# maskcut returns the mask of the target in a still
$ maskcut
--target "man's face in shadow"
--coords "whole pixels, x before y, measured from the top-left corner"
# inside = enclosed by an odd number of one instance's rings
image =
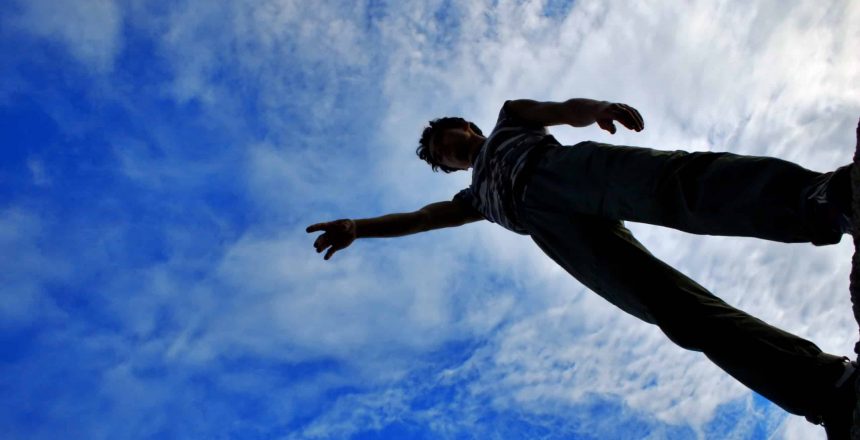
[[[478,135],[473,131],[467,121],[460,127],[444,129],[433,136],[430,146],[430,152],[433,158],[441,164],[450,168],[462,170],[466,170],[471,167],[471,151]]]

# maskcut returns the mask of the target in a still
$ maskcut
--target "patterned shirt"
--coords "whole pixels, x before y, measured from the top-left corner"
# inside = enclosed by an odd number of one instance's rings
[[[474,208],[488,220],[517,233],[526,235],[527,231],[518,222],[515,216],[515,204],[513,186],[523,168],[530,152],[539,144],[549,142],[558,145],[557,141],[550,135],[545,127],[531,124],[513,115],[508,108],[510,101],[506,101],[502,107],[495,127],[486,140],[477,155],[473,164],[471,185],[454,196],[453,200],[463,202]]]

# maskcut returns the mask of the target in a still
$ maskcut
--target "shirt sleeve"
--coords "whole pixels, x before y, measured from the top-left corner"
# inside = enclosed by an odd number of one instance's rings
[[[475,198],[473,193],[471,187],[468,187],[458,192],[452,199],[452,201],[462,203],[471,207],[475,208]]]
[[[475,196],[471,186],[458,192],[452,199],[453,202],[465,205],[466,206],[473,210],[479,215],[492,222],[493,221],[488,218],[478,209]]]
[[[500,110],[496,124],[496,127],[520,127],[533,129],[537,130],[546,131],[545,127],[528,122],[518,117],[510,110],[509,105],[512,100],[506,100]]]

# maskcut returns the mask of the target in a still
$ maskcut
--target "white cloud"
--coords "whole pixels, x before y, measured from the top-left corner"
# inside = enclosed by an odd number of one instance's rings
[[[43,161],[36,158],[28,158],[26,163],[31,175],[33,184],[37,186],[47,186],[51,184],[51,179],[47,172]]]

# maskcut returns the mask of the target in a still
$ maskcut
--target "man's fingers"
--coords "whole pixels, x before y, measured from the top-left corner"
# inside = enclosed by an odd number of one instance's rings
[[[323,230],[324,228],[328,223],[317,223],[312,225],[311,225],[306,228],[306,232],[310,233],[313,232]]]
[[[644,121],[638,111],[626,104],[617,103],[613,105],[611,112],[614,118],[627,128],[636,131],[641,131],[644,127]]]
[[[632,122],[632,126],[625,124],[628,128],[638,131],[641,131],[644,127],[644,121],[641,115],[636,109],[628,105],[624,104],[617,104],[624,110],[624,114],[628,117],[630,122]]]
[[[329,240],[329,238],[327,234],[323,234],[316,239],[314,243],[314,247],[315,247],[318,253],[320,252],[330,245]]]
[[[634,130],[638,130],[638,122],[633,114],[630,109],[620,103],[617,108],[617,120],[629,129]]]
[[[339,220],[327,222],[318,223],[311,225],[306,228],[306,232],[310,233],[312,232],[326,230],[324,231],[328,231],[334,228],[338,230],[348,231],[350,227],[349,221]]]
[[[639,112],[635,108],[625,105],[632,113],[636,119],[638,123],[638,129],[640,130],[644,129],[644,120]]]
[[[606,120],[602,120],[598,121],[598,123],[599,127],[611,133],[611,134],[615,134],[616,130],[616,128],[613,122],[609,119],[604,119]]]
[[[346,238],[351,228],[350,220],[337,220],[334,221],[312,224],[305,229],[309,233],[317,231],[324,231],[324,233],[317,237],[313,244],[317,254],[326,251],[323,259],[327,260],[331,258],[335,252],[347,246],[343,242]]]
[[[332,246],[327,252],[324,257],[324,260],[329,260],[333,254],[337,251],[341,249],[342,248],[339,248]]]

